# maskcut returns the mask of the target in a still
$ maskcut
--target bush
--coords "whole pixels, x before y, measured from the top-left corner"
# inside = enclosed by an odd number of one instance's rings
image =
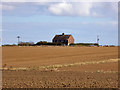
[[[6,44],[1,46],[18,46],[15,44],[11,44],[13,45],[9,44]]]
[[[73,43],[69,45],[71,46],[100,46],[96,43],[75,43],[73,44]]]
[[[41,42],[37,42],[36,45],[47,45],[47,42],[45,41],[39,41]]]
[[[39,41],[41,42],[38,42],[34,45],[44,45],[57,46],[61,46],[63,44],[61,43],[56,43],[43,41]]]
[[[22,46],[34,46],[34,42],[21,42],[17,45]]]

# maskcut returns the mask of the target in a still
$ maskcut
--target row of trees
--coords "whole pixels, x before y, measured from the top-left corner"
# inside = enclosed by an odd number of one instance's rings
[[[61,43],[55,43],[44,41],[39,41],[41,42],[37,42],[35,45],[34,42],[21,42],[17,45],[22,46],[33,46],[46,45],[51,45],[56,46],[54,45],[61,46],[63,44]]]
[[[56,43],[43,41],[39,41],[41,42],[38,42],[34,45],[48,45],[57,46],[61,46],[63,44],[61,43]]]
[[[20,42],[17,44],[6,44],[1,46],[34,46],[35,45],[34,42]]]
[[[62,43],[54,43],[45,41],[41,41],[39,42],[38,42],[34,44],[34,42],[19,42],[18,45],[14,44],[7,44],[1,46],[37,46],[44,45],[57,46],[62,46]]]
[[[99,44],[97,43],[73,43],[75,44],[70,44],[70,46],[99,46]]]
[[[34,46],[34,42],[19,42],[19,44],[17,45],[22,46]]]
[[[18,46],[37,46],[43,45],[56,46],[63,46],[63,44],[61,43],[56,43],[44,41],[39,41],[41,42],[38,42],[34,44],[34,42],[19,42]],[[75,44],[70,44],[70,46],[100,46],[96,43],[73,43]],[[2,46],[17,46],[16,44],[12,44],[12,45],[7,44]]]
[[[21,42],[17,45],[22,46],[36,46],[43,45],[56,46],[62,46],[64,44],[60,43],[56,43],[44,41],[39,41],[41,42],[37,42],[35,45],[34,42]],[[100,46],[96,43],[73,43],[75,44],[70,44],[70,46]]]
[[[39,41],[41,42],[37,42],[35,45],[34,42],[19,42],[18,46],[37,46],[43,45],[56,46],[62,46],[64,44],[60,43],[56,43],[44,41]],[[70,44],[70,46],[100,46],[96,43],[73,43],[75,44]],[[18,45],[14,44],[10,45],[11,44],[7,44],[2,46],[16,46]]]

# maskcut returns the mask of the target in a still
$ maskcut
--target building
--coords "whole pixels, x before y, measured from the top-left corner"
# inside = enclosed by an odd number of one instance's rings
[[[72,43],[74,43],[74,39],[72,35],[66,35],[63,33],[60,35],[55,35],[55,36],[52,41],[54,43],[62,43],[64,45],[68,45]]]

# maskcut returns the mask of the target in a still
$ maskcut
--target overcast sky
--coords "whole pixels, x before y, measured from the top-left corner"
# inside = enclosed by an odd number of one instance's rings
[[[72,34],[74,38],[76,43],[96,43],[97,37],[98,34],[100,38],[100,44],[103,45],[107,44],[112,45],[117,45],[118,43],[118,3],[112,2],[97,2],[99,3],[93,2],[83,2],[79,3],[71,2],[62,2],[46,3],[40,2],[32,3],[34,2],[29,3],[27,2],[12,3],[4,2],[2,8],[0,4],[0,9],[2,9],[2,24],[3,24],[2,30],[3,38],[2,36],[3,42],[3,44],[10,44],[17,43],[17,38],[18,34],[21,38],[19,39],[22,41],[32,41],[36,43],[36,42],[41,41],[46,41],[50,42],[54,36],[54,35],[63,33],[68,34]]]

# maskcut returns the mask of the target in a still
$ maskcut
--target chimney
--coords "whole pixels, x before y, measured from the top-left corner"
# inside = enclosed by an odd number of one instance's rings
[[[61,34],[64,35],[64,33]]]

